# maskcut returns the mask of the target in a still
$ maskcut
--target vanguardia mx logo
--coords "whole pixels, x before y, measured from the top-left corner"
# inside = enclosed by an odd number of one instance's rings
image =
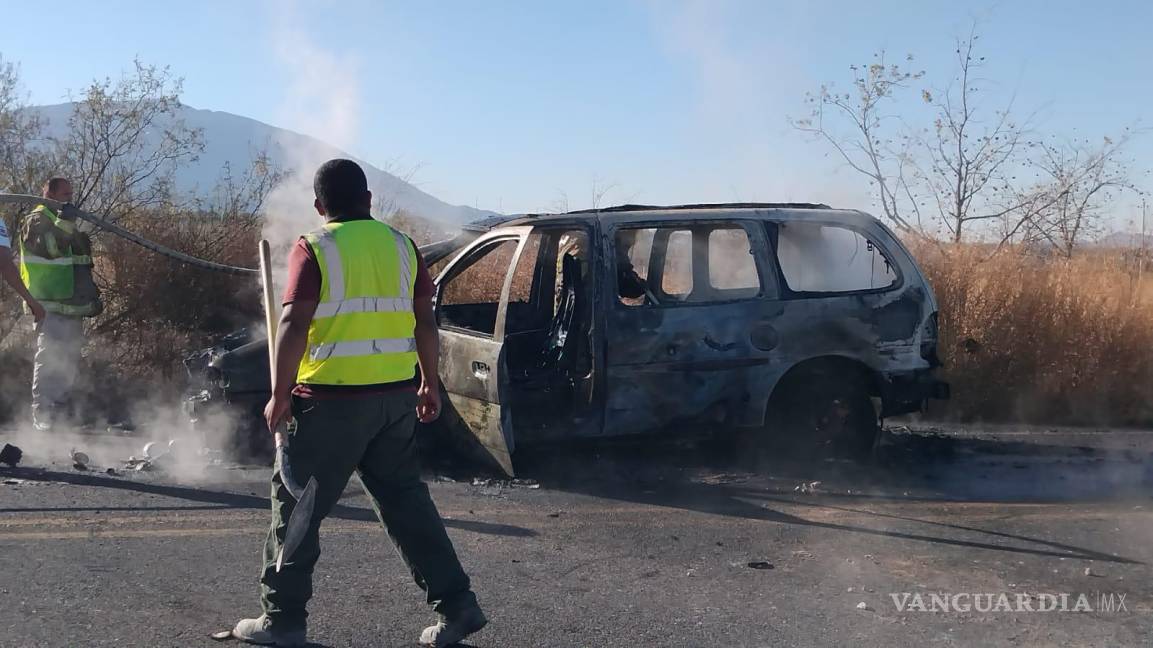
[[[1112,614],[1129,612],[1125,593],[1113,592],[1069,593],[1031,593],[1027,592],[1001,593],[975,593],[971,592],[951,593],[944,592],[922,593],[889,593],[897,612],[972,612],[985,613],[1008,612],[1012,613],[1027,612],[1082,612]]]

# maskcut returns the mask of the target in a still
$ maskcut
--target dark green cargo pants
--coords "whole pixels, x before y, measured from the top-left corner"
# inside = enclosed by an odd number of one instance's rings
[[[378,517],[434,610],[448,618],[476,604],[467,575],[463,571],[439,514],[420,475],[414,432],[416,395],[408,390],[374,396],[338,399],[306,399],[294,397],[292,408],[296,423],[287,452],[296,479],[303,485],[313,475],[319,484],[309,532],[278,574],[274,564],[295,502],[281,481],[278,469],[272,477],[272,522],[264,547],[261,589],[263,610],[276,625],[288,629],[304,627],[307,616],[306,606],[312,594],[312,574],[320,554],[318,527],[338,501],[352,474],[356,472],[370,497]]]

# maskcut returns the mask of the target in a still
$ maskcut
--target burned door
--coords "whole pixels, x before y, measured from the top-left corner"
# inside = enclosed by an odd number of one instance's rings
[[[510,400],[516,405],[512,420],[520,446],[601,434],[602,405],[598,403],[602,356],[598,352],[602,332],[592,315],[597,311],[596,274],[601,252],[594,247],[596,223],[587,221],[562,222],[535,225],[519,259],[510,288],[504,340]]]
[[[512,273],[530,228],[510,228],[479,239],[448,266],[438,280],[436,312],[440,329],[440,376],[447,397],[442,418],[450,437],[460,448],[478,451],[511,476],[513,472],[511,457],[514,447],[509,411],[503,400],[507,377],[504,338]]]
[[[764,413],[756,404],[755,391],[768,389],[762,377],[775,341],[771,322],[775,284],[768,269],[764,231],[754,221],[697,219],[683,222],[621,223],[604,239],[615,262],[607,265],[611,276],[603,283],[616,293],[606,296],[607,382],[604,435],[648,433],[678,427],[704,432],[711,429],[708,423],[746,424]]]

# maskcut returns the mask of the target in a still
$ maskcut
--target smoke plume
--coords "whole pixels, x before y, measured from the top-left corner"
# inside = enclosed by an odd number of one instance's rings
[[[313,207],[312,177],[317,167],[333,155],[330,146],[346,149],[352,145],[358,132],[361,95],[356,61],[324,47],[315,41],[306,29],[296,3],[277,4],[273,22],[272,45],[282,66],[291,74],[292,80],[280,107],[280,119],[291,128],[316,138],[320,142],[308,143],[302,138],[294,139],[295,144],[284,151],[289,174],[269,197],[266,205],[263,235],[270,243],[277,284],[283,284],[287,251],[301,235],[318,227],[322,222]]]

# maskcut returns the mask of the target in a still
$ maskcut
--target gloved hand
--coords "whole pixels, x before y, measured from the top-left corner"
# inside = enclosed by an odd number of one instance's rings
[[[92,255],[92,246],[90,237],[87,232],[77,231],[72,234],[71,241],[72,250],[74,254],[85,255]]]
[[[61,219],[69,221],[76,221],[78,218],[78,208],[70,203],[64,203],[59,214]]]

